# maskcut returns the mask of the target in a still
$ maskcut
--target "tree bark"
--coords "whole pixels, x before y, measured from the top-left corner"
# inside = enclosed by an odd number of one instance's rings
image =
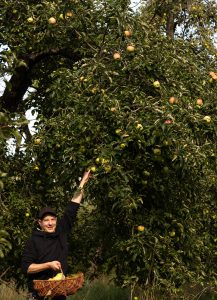
[[[38,53],[33,53],[28,56],[21,59],[24,63],[15,68],[14,72],[6,86],[3,94],[0,98],[1,105],[1,109],[3,109],[13,113],[19,111],[19,107],[22,101],[24,96],[28,89],[31,85],[32,81],[32,70],[34,66],[45,58],[50,57],[54,55],[60,55],[64,57],[68,57],[74,61],[76,61],[81,58],[79,54],[73,54],[73,51],[68,49],[50,49],[50,50]]]
[[[175,19],[174,14],[171,10],[171,12],[169,12],[167,17],[166,32],[167,37],[171,38],[172,39],[174,38],[175,28],[175,26],[174,17]]]
[[[16,112],[22,99],[28,88],[31,84],[31,69],[23,66],[15,69],[15,71],[11,78],[7,84],[4,92],[1,98],[0,99],[2,104],[1,105],[2,108],[10,112]]]

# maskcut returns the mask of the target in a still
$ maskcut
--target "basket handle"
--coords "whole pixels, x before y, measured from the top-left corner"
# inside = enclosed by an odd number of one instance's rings
[[[60,270],[63,275],[64,275],[62,268],[61,266],[60,269]]]

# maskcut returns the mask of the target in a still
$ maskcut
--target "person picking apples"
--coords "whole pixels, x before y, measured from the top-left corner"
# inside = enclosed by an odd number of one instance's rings
[[[83,195],[83,189],[90,177],[90,170],[85,172],[81,180],[78,188],[73,197],[66,207],[63,215],[59,220],[55,211],[49,207],[45,207],[38,213],[38,222],[39,228],[34,229],[31,236],[26,243],[23,253],[21,264],[22,269],[27,276],[28,282],[29,297],[28,300],[34,300],[32,299],[42,300],[46,298],[42,297],[39,297],[33,286],[33,280],[47,280],[56,275],[57,273],[62,272],[66,275],[68,266],[67,264],[68,246],[67,236],[71,230],[79,208]],[[65,295],[51,298],[57,300],[62,300],[66,299]]]

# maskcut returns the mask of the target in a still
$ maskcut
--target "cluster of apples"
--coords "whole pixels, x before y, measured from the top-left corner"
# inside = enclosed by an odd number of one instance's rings
[[[171,96],[173,97],[170,97],[168,101],[169,101],[169,103],[173,105],[174,104],[178,104],[179,100],[175,97]],[[201,106],[203,105],[203,99],[199,98],[197,99],[196,100],[196,105]]]
[[[216,73],[212,71],[210,72],[209,73],[209,74],[212,78],[213,80],[217,80],[217,73]]]
[[[65,13],[65,17],[63,14],[60,14],[59,18],[63,20],[66,19],[73,17],[73,13],[72,11],[68,11]],[[51,17],[48,19],[48,23],[51,25],[56,25],[57,21],[55,17]],[[29,17],[27,20],[28,24],[29,22],[30,24],[34,22],[34,18],[33,17]]]
[[[135,51],[135,46],[133,44],[129,44],[126,49],[127,51],[127,52],[131,53]],[[129,30],[125,30],[124,32],[124,36],[127,38],[131,37],[132,36],[132,32]],[[118,52],[116,52],[113,54],[113,58],[116,60],[120,60],[121,56],[122,55]]]
[[[49,279],[49,281],[61,280],[65,279],[65,275],[62,273],[58,273],[57,275],[52,278]]]

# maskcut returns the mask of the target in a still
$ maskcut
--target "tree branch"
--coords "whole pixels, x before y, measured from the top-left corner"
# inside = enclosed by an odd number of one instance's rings
[[[75,53],[70,49],[61,49],[57,48],[55,49],[49,49],[49,50],[37,53],[33,53],[25,57],[20,58],[24,63],[20,64],[15,68],[14,73],[7,84],[4,92],[0,99],[1,104],[1,108],[6,110],[10,112],[14,112],[18,111],[21,102],[25,94],[30,86],[32,82],[32,70],[35,65],[44,59],[51,56],[55,55],[59,55],[73,59],[75,62],[81,58],[79,54]]]
[[[174,14],[171,10],[171,12],[169,12],[167,17],[166,32],[167,37],[169,37],[173,39],[174,38],[175,28],[176,27],[175,24],[174,20],[175,16],[174,18]]]

